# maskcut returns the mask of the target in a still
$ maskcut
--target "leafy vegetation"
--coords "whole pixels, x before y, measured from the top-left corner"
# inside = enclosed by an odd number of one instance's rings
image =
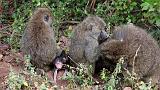
[[[85,65],[81,64],[78,66],[81,66],[73,69],[73,67],[70,72],[67,72],[67,76],[61,78],[64,80],[68,80],[69,82],[69,83],[65,89],[81,89],[85,90],[87,89],[91,90],[91,88],[97,88],[95,89],[98,90],[101,88],[101,89],[110,90],[114,90],[121,89],[122,86],[121,85],[122,77],[118,75],[122,73],[123,64],[124,60],[123,57],[119,59],[119,63],[117,63],[116,67],[113,73],[112,74],[108,74],[106,69],[104,69],[102,70],[100,78],[104,81],[104,84],[98,87],[94,86],[94,83],[98,83],[93,77],[91,73],[92,69],[91,65],[88,69]],[[14,90],[18,90],[22,89],[29,90],[36,89],[41,90],[45,90],[52,89],[50,90],[59,89],[55,84],[54,86],[48,78],[46,74],[43,76],[39,75],[35,72],[35,68],[30,64],[30,59],[29,57],[25,57],[25,67],[23,71],[19,72],[13,71],[11,68],[10,71],[7,82],[8,84],[8,88]],[[152,87],[151,82],[149,83],[139,82],[139,79],[135,76],[137,75],[132,74],[126,70],[127,72],[126,76],[123,83],[131,83],[131,86],[133,90],[157,90],[153,88]]]
[[[130,22],[145,28],[151,29],[158,30],[160,29],[160,15],[159,17],[160,11],[160,4],[158,0],[144,0],[140,1],[126,0],[109,0],[99,1],[97,0],[95,4],[90,4],[95,0],[86,1],[88,0],[59,0],[55,1],[43,0],[34,0],[30,1],[20,0],[19,2],[13,1],[11,2],[13,3],[7,3],[9,2],[3,0],[2,4],[3,8],[1,24],[11,24],[11,35],[6,38],[4,38],[4,41],[9,42],[7,43],[11,44],[14,49],[18,49],[19,47],[19,40],[24,30],[26,23],[32,14],[32,12],[36,7],[45,6],[51,8],[53,16],[54,16],[55,20],[54,22],[55,30],[57,33],[61,26],[61,23],[63,23],[63,21],[82,21],[87,15],[91,15],[92,14],[97,15],[103,18],[106,22],[109,28],[110,27],[114,27],[112,26],[128,23]],[[153,36],[158,40],[159,40],[159,33],[155,33]],[[8,7],[10,6],[14,6],[12,8]],[[95,8],[91,8],[92,5]],[[10,13],[7,12],[10,11]]]
[[[23,71],[17,72],[13,70],[12,71],[12,67],[10,70],[11,70],[9,74],[7,82],[8,84],[8,88],[12,90],[32,90],[36,89],[41,90],[46,90],[50,88],[50,89],[54,89],[55,87],[53,84],[52,87],[50,82],[52,82],[47,78],[46,74],[43,76],[39,75],[35,72],[35,68],[31,65],[29,56],[25,56],[25,67]]]
[[[66,21],[74,21],[79,22],[83,20],[86,16],[91,15],[97,15],[103,18],[107,24],[110,31],[113,26],[129,23],[131,22],[141,27],[148,29],[152,36],[160,43],[160,4],[159,0],[139,0],[141,1],[135,0],[27,0],[18,0],[20,1],[12,0],[3,0],[2,3],[3,11],[1,17],[0,24],[4,25],[3,26],[2,30],[0,30],[0,38],[2,42],[10,44],[12,49],[19,50],[20,46],[19,44],[21,36],[25,28],[26,23],[32,14],[35,8],[42,6],[44,7],[45,6],[50,8],[54,17],[54,21],[53,26],[55,26],[55,30],[57,34],[57,38],[58,36],[58,32],[60,31],[62,23]],[[47,89],[49,85],[47,77],[43,77],[42,82],[43,83],[39,83],[36,79],[34,81],[33,78],[41,78],[41,76],[39,76],[34,72],[34,68],[30,65],[28,61],[26,61],[26,67],[25,71],[27,72],[27,76],[29,76],[29,78],[33,80],[32,84],[30,84],[24,76],[23,74],[16,74],[13,70],[9,75],[8,82],[9,88],[14,90],[23,88],[24,87],[28,89],[33,89],[33,86],[43,90]],[[79,72],[75,74],[68,72],[68,76],[64,79],[70,80],[70,84],[72,88],[76,86],[76,85],[80,85],[82,87],[87,87],[93,85],[95,81],[93,79],[90,72],[86,73],[84,69],[84,66],[82,64],[82,68],[78,68]],[[101,79],[104,80],[105,84],[103,87],[107,90],[116,90],[118,83],[120,80],[118,76],[119,73],[121,73],[121,68],[122,62],[120,62],[117,66],[114,72],[110,75],[109,75],[105,69],[102,71],[101,75]],[[127,81],[131,82],[132,83],[132,87],[136,90],[149,90],[151,89],[150,84],[146,84],[142,82],[138,83],[138,79],[134,76],[128,73],[130,76],[126,77]],[[68,28],[65,31],[65,35],[69,37],[70,35],[71,37],[70,25],[66,25],[64,26]],[[26,60],[30,60],[27,57]],[[87,74],[87,76],[85,75],[83,74]],[[94,3],[92,2],[97,1]],[[91,70],[86,70],[89,71]]]

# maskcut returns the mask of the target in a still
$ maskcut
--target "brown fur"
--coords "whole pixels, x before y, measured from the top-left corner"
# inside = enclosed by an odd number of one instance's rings
[[[52,22],[52,18],[50,10],[47,8],[39,8],[37,9],[36,9],[29,21],[27,25],[21,40],[21,49],[24,54],[30,54],[31,56],[31,63],[37,67],[37,68],[44,69],[46,71],[50,70],[49,69],[49,65],[52,63],[52,59],[56,56],[56,50],[57,52],[56,46],[56,42],[54,32],[52,27],[51,26]],[[47,21],[44,20],[46,19]]]
[[[95,48],[98,47],[98,43],[97,38],[98,40],[98,35],[100,34],[101,30],[104,30],[106,25],[104,21],[100,18],[96,16],[90,16],[88,17],[74,29],[74,34],[72,38],[71,39],[70,51],[69,53],[72,59],[77,63],[83,63],[87,65],[91,64],[94,65],[96,60],[97,60],[98,57],[96,56],[97,54],[97,52]]]
[[[134,24],[128,24],[130,25],[125,25],[117,27],[115,29],[111,38],[104,42],[100,45],[100,50],[101,54],[114,62],[117,62],[118,58],[120,58],[120,56],[124,56],[128,59],[124,62],[128,65],[126,67],[131,73],[133,68],[134,67],[135,72],[140,78],[146,82],[148,82],[149,78],[152,78],[153,82],[153,83],[157,83],[160,78],[160,54],[159,47],[156,41],[148,34],[142,29],[133,25]],[[134,66],[133,65],[133,61],[136,54],[136,52],[138,52],[134,62],[135,62]],[[139,51],[138,49],[139,47]]]

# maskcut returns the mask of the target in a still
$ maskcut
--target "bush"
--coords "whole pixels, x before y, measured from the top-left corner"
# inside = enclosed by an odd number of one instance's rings
[[[160,15],[159,17],[160,11],[160,7],[159,0],[144,0],[140,1],[126,0],[109,0],[97,1],[94,6],[94,10],[91,10],[90,8],[92,0],[91,1],[81,0],[59,0],[55,1],[45,0],[34,0],[30,1],[20,0],[21,1],[11,3],[11,6],[15,7],[12,11],[13,13],[11,18],[7,18],[6,16],[8,11],[10,7],[9,8],[10,3],[7,3],[7,1],[3,1],[2,4],[3,5],[2,24],[4,23],[8,23],[7,21],[10,19],[13,21],[11,27],[12,28],[10,32],[12,32],[12,34],[8,37],[7,38],[9,39],[4,38],[6,42],[7,42],[12,45],[13,49],[19,49],[19,42],[22,34],[25,28],[26,23],[32,14],[32,12],[36,7],[45,6],[51,8],[52,12],[53,15],[55,19],[54,24],[56,33],[58,33],[59,28],[61,27],[61,23],[64,21],[82,21],[87,15],[92,14],[97,15],[101,17],[105,20],[108,25],[108,27],[112,27],[116,25],[125,24],[129,22],[133,23],[140,26],[150,28],[160,28]]]

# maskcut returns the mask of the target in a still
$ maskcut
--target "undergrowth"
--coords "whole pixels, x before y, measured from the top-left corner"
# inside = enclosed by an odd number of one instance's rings
[[[122,90],[123,86],[121,86],[125,83],[130,84],[130,87],[134,90],[157,90],[153,88],[152,89],[151,83],[144,83],[144,82],[139,80],[135,75],[126,70],[125,79],[120,79],[123,77],[118,74],[122,74],[124,72],[122,71],[123,65],[124,60],[122,56],[122,58],[120,58],[113,73],[109,74],[107,73],[106,69],[103,69],[101,73],[99,78],[100,78],[104,81],[102,84],[98,84],[98,82],[92,75],[92,66],[87,67],[81,63],[79,67],[73,69],[73,66],[70,71],[67,72],[66,76],[61,78],[62,80],[66,80],[68,81],[68,85],[63,89],[73,89],[84,90],[88,89],[90,90],[92,89],[99,90],[100,88],[106,90]],[[9,75],[7,80],[8,88],[12,90],[21,90],[19,89],[27,90],[31,90],[35,89],[42,90],[52,90],[59,89],[57,90],[61,89],[58,87],[49,80],[51,79],[48,79],[47,75],[39,75],[35,72],[35,68],[30,64],[30,59],[27,57],[25,57],[25,69],[20,72],[18,72],[14,71],[11,67]],[[97,83],[97,85],[94,84]]]
[[[52,10],[52,14],[54,17],[54,21],[53,25],[55,28],[56,35],[58,38],[58,33],[62,28],[63,27],[70,27],[68,26],[69,23],[65,23],[68,25],[61,26],[64,22],[69,21],[70,23],[71,24],[75,24],[74,22],[70,22],[71,21],[79,22],[83,20],[86,16],[91,15],[97,15],[104,19],[108,26],[108,28],[122,24],[125,24],[129,22],[133,23],[144,28],[151,29],[150,31],[154,32],[153,35],[156,39],[157,40],[159,41],[160,35],[158,30],[160,29],[160,15],[159,17],[160,11],[160,2],[157,0],[144,0],[140,1],[128,0],[101,0],[103,1],[95,0],[59,0],[55,1],[45,0],[30,0],[26,1],[24,0],[14,1],[3,0],[2,3],[3,11],[1,17],[0,23],[4,26],[0,32],[1,32],[0,38],[5,42],[10,44],[11,45],[13,49],[19,50],[20,45],[19,44],[20,39],[26,25],[26,23],[31,16],[33,11],[38,7],[47,7],[51,9]],[[10,27],[10,30],[6,29],[6,27]],[[7,36],[3,34],[8,33]],[[92,2],[96,1],[94,4]]]
[[[26,56],[25,59],[25,68],[19,72],[14,71],[11,67],[10,70],[10,72],[7,80],[8,88],[10,90],[36,90],[34,89],[41,90],[46,90],[50,89],[52,90],[58,86],[56,86],[51,84],[51,82],[48,78],[46,74],[42,76],[43,75],[38,75],[35,70],[35,69],[36,68],[31,65],[29,56]]]
[[[29,1],[23,0],[18,0],[20,1],[12,0],[2,0],[2,4],[3,10],[0,20],[0,24],[4,25],[0,31],[0,43],[2,42],[7,43],[11,45],[11,49],[18,51],[20,47],[19,42],[26,25],[26,23],[31,16],[35,8],[43,6],[46,6],[52,10],[52,14],[54,17],[54,21],[53,25],[55,28],[56,35],[58,38],[58,34],[61,28],[62,23],[66,21],[70,21],[81,22],[86,16],[91,15],[97,15],[104,19],[107,24],[109,29],[113,27],[121,24],[125,24],[129,22],[133,23],[144,28],[148,29],[152,36],[160,43],[160,4],[159,0],[143,0],[139,1],[131,0],[56,0],[27,0]],[[26,65],[24,71],[20,72],[17,72],[11,69],[8,79],[8,88],[12,90],[23,89],[23,88],[29,90],[35,89],[42,90],[52,89],[56,87],[56,86],[50,84],[50,82],[46,76],[37,75],[33,66],[29,63],[30,58],[26,57],[25,59]],[[81,66],[77,68],[78,72],[75,72],[74,70],[67,73],[67,77],[63,78],[69,81],[68,88],[75,88],[79,87],[83,89],[86,87],[90,88],[92,86],[97,83],[92,76],[90,72],[92,68],[87,68],[83,65],[79,65]],[[101,87],[107,90],[117,90],[116,86],[121,85],[120,81],[121,81],[120,73],[122,72],[123,57],[117,65],[113,73],[109,74],[106,69],[103,69],[100,76],[104,83]],[[139,79],[134,75],[128,72],[125,78],[124,82],[131,83],[131,87],[135,90],[151,90],[151,83],[147,84],[143,82],[139,82]],[[71,35],[69,30],[67,30],[72,25],[66,25],[62,27],[68,27],[65,31],[65,35],[69,37]],[[97,2],[94,4],[92,3],[95,1]]]

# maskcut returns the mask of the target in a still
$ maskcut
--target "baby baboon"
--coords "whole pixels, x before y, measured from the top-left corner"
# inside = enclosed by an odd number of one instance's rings
[[[67,70],[65,66],[66,64],[70,64],[70,62],[68,56],[64,50],[63,50],[60,55],[56,56],[57,57],[53,60],[54,72],[54,83],[56,83],[56,79],[58,71],[59,70],[64,69],[65,71],[64,76],[67,72]]]
[[[83,63],[87,65],[88,65],[92,64],[93,66],[93,71],[94,69],[95,61],[98,59],[97,52],[96,48],[98,47],[98,42],[97,40],[99,35],[101,31],[105,29],[106,24],[105,23],[100,17],[96,16],[90,16],[88,17],[81,23],[77,26],[76,26],[74,30],[74,34],[72,38],[71,37],[71,42],[70,49],[69,53],[72,59],[77,63]]]
[[[56,46],[56,42],[54,32],[52,26],[51,27],[52,22],[52,18],[50,10],[47,8],[39,8],[37,9],[36,9],[29,21],[27,25],[21,40],[21,49],[24,54],[28,54],[31,55],[31,63],[37,67],[37,68],[44,69],[46,71],[47,71],[51,68],[49,68],[50,64],[52,64],[52,59],[55,58],[57,50]]]
[[[126,67],[130,72],[134,71],[139,77],[141,79],[146,82],[148,82],[150,77],[151,78],[152,78],[153,83],[157,83],[160,78],[160,54],[159,47],[156,41],[148,34],[142,29],[133,25],[134,24],[127,24],[129,25],[125,25],[117,27],[115,29],[112,36],[107,40],[101,44],[100,45],[99,50],[101,54],[114,62],[117,62],[120,57],[123,56],[126,58],[125,65],[126,63]]]

